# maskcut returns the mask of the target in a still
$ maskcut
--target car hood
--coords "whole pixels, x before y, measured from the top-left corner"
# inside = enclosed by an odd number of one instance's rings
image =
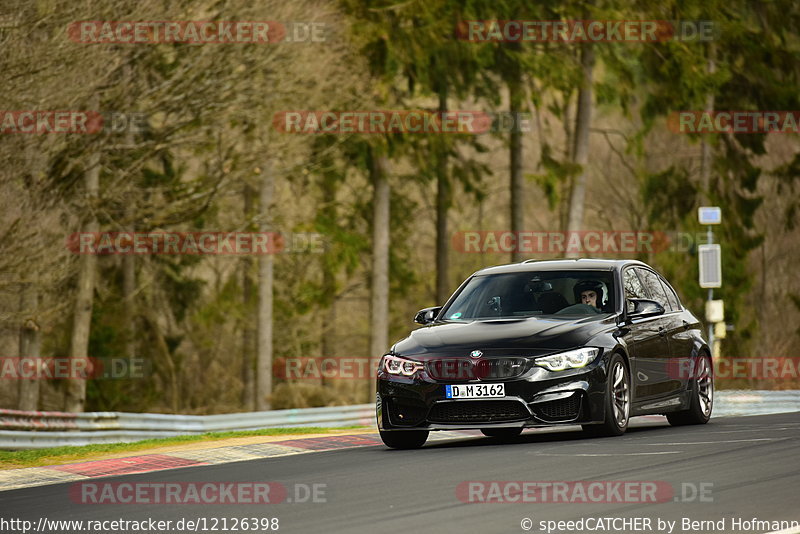
[[[566,318],[538,317],[497,319],[462,322],[435,323],[413,331],[409,336],[395,344],[392,350],[395,354],[402,355],[425,354],[430,353],[468,356],[471,351],[478,349],[487,354],[507,354],[510,350],[519,355],[539,355],[557,350],[571,348],[583,345],[600,332],[614,330],[616,326],[614,315],[604,314],[596,317]]]

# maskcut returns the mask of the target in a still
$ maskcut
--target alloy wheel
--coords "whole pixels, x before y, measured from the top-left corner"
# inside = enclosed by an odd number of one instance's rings
[[[620,361],[616,361],[612,373],[612,398],[615,421],[620,428],[624,428],[627,424],[630,411],[630,396],[628,382],[626,376],[626,370],[624,364]]]
[[[700,408],[704,416],[708,417],[711,412],[713,405],[713,399],[714,389],[713,378],[709,362],[709,358],[705,357],[700,357],[698,365],[697,391]]]

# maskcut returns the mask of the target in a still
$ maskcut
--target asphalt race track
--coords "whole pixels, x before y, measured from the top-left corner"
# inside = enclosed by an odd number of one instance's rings
[[[154,472],[101,479],[105,482],[205,482],[262,481],[279,482],[291,490],[296,483],[325,488],[317,502],[246,505],[149,504],[76,504],[69,496],[70,483],[0,492],[1,515],[36,521],[40,519],[171,520],[206,518],[210,518],[278,517],[279,533],[506,533],[523,532],[523,518],[530,518],[530,532],[541,532],[542,521],[561,521],[608,517],[649,518],[650,528],[605,529],[599,532],[658,532],[657,519],[675,521],[674,532],[720,532],[709,528],[683,528],[683,520],[723,522],[724,532],[768,532],[774,529],[745,529],[751,519],[800,521],[800,458],[800,412],[760,416],[716,418],[704,426],[672,428],[665,421],[633,421],[628,433],[620,438],[587,439],[578,429],[529,431],[507,444],[484,436],[430,442],[421,450],[399,451],[373,446]],[[557,502],[463,503],[457,494],[457,486],[468,481],[656,481],[675,490],[664,502],[575,502]],[[744,527],[736,529],[731,518],[740,518]],[[564,528],[550,532],[590,532]],[[519,492],[509,491],[509,498],[521,499]]]

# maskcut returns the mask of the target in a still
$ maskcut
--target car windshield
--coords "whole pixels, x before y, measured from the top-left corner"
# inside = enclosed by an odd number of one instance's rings
[[[609,271],[582,271],[533,271],[513,273],[478,275],[472,278],[449,305],[443,311],[440,317],[447,321],[468,321],[478,319],[507,318],[533,316],[553,316],[558,317],[593,316],[614,312],[616,305],[613,273]]]

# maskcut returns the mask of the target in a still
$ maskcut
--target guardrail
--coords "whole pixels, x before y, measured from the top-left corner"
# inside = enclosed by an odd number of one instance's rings
[[[79,445],[138,441],[148,439],[217,432],[295,427],[335,427],[357,425],[375,425],[374,404],[362,405],[280,410],[202,416],[113,412],[95,412],[77,413],[24,411],[0,409],[0,449],[33,449],[71,445]]]
[[[215,432],[310,426],[331,427],[375,424],[374,406],[370,404],[282,410],[200,416],[138,413],[110,412],[67,413],[61,412],[35,412],[0,409],[0,449],[34,449],[70,445],[79,445],[138,441],[148,439]],[[800,391],[728,391],[716,391],[714,416],[755,415],[800,411]]]

